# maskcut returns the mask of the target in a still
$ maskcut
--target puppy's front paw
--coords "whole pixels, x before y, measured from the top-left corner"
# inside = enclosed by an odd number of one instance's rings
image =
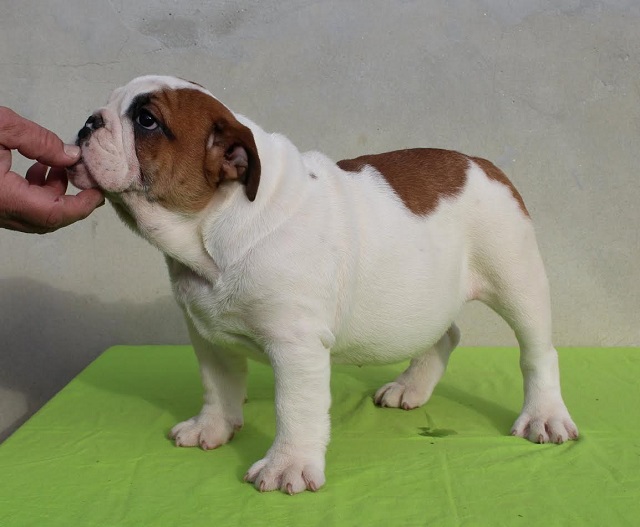
[[[560,444],[568,440],[574,440],[578,438],[579,433],[576,426],[563,403],[558,403],[555,409],[549,410],[541,409],[537,411],[529,411],[525,408],[514,424],[511,431],[512,435],[525,438],[534,443],[545,443],[549,442]]]
[[[242,423],[233,424],[229,423],[226,419],[205,413],[199,415],[175,425],[169,433],[169,437],[175,440],[175,445],[182,447],[200,446],[204,450],[209,450],[217,448],[231,440],[236,430],[242,426]]]
[[[428,395],[425,390],[415,386],[407,385],[394,381],[383,386],[377,391],[374,397],[375,404],[382,407],[399,408],[407,410],[413,409],[419,407],[427,401]]]
[[[266,457],[252,465],[245,475],[244,480],[253,483],[255,487],[262,492],[279,489],[291,495],[307,490],[315,491],[325,484],[325,479],[322,460],[316,460],[312,458],[300,457],[277,453],[268,453]]]

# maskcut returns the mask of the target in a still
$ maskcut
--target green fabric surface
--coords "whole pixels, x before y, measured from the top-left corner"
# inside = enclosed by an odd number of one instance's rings
[[[564,398],[581,432],[580,440],[562,445],[537,445],[507,435],[521,405],[521,380],[516,349],[467,348],[455,351],[445,377],[426,406],[410,411],[376,408],[371,400],[376,388],[394,378],[404,365],[377,367],[334,367],[332,378],[332,437],[327,456],[327,484],[318,492],[291,496],[278,492],[262,494],[241,479],[249,466],[266,452],[274,434],[273,378],[270,368],[251,363],[244,427],[229,444],[213,451],[176,447],[165,437],[172,425],[199,412],[201,390],[195,357],[190,347],[111,347],[0,447],[0,526],[175,526],[378,525],[382,526],[535,525],[640,525],[640,436],[637,380],[640,376],[640,349],[564,349],[560,353]]]

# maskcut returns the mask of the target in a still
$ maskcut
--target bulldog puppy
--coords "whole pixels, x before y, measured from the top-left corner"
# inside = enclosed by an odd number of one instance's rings
[[[77,141],[82,150],[82,160],[69,171],[72,182],[81,189],[100,187],[125,223],[165,254],[174,294],[184,313],[204,384],[204,405],[198,415],[175,426],[170,434],[177,445],[214,449],[229,441],[243,423],[248,358],[272,364],[275,375],[276,436],[265,456],[250,467],[245,478],[263,492],[278,489],[292,494],[324,485],[325,452],[329,439],[330,363],[385,364],[411,359],[409,367],[397,379],[381,387],[374,396],[376,405],[413,410],[428,401],[460,337],[454,319],[466,302],[479,299],[509,322],[520,344],[524,391],[523,410],[513,426],[512,434],[539,443],[573,440],[579,435],[561,396],[557,353],[552,343],[549,288],[531,220],[519,193],[501,171],[486,160],[447,150],[409,149],[336,162],[317,152],[302,153],[283,135],[266,132],[244,116],[235,114],[199,85],[172,77],[144,76],[114,91],[105,107],[98,109],[80,130]]]

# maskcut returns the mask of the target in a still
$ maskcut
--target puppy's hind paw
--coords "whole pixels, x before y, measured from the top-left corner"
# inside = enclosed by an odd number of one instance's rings
[[[401,383],[394,381],[383,386],[375,393],[374,400],[375,404],[382,407],[397,408],[408,410],[416,408],[424,404],[429,396],[421,392],[424,390],[418,390],[411,386],[407,386]]]

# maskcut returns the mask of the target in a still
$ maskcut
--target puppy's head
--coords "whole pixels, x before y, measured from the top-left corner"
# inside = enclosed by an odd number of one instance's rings
[[[69,170],[71,182],[81,189],[98,187],[116,204],[131,209],[133,203],[142,200],[158,204],[169,211],[192,213],[203,209],[220,190],[229,189],[234,185],[243,185],[247,197],[251,202],[255,199],[259,184],[261,167],[254,138],[250,129],[239,122],[232,112],[199,85],[171,77],[146,76],[137,78],[113,92],[106,106],[93,113],[79,132],[76,142],[82,149],[81,160]],[[127,210],[134,215],[136,210]]]

